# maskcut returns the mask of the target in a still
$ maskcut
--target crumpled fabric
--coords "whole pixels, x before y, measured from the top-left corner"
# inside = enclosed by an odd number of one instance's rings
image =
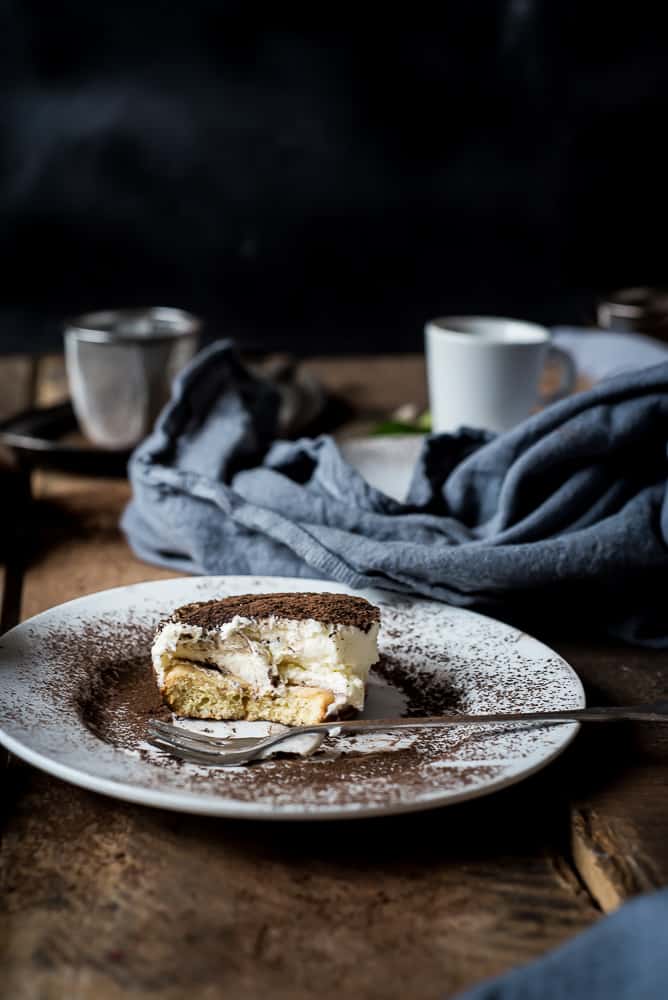
[[[668,420],[668,362],[626,373],[551,406],[499,437],[473,428],[426,438],[405,503],[398,502],[370,486],[343,457],[331,436],[277,442],[279,396],[271,384],[247,372],[230,342],[217,342],[201,353],[175,381],[172,398],[149,437],[134,452],[128,469],[134,494],[121,523],[134,552],[149,562],[195,574],[243,574],[330,578],[358,589],[371,586],[427,596],[535,628],[602,630],[631,642],[660,647],[668,645],[664,595],[668,576],[668,507],[666,499]]]

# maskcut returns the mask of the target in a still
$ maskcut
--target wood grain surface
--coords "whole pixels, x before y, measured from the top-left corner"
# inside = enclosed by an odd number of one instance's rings
[[[0,358],[0,421],[32,406],[36,391],[36,381],[37,361],[31,357],[26,355],[17,355],[10,357]]]
[[[267,824],[184,816],[125,804],[69,786],[12,759],[2,774],[2,851],[0,857],[0,996],[4,997],[175,1000],[183,998],[374,998],[449,996],[474,982],[537,956],[591,924],[633,894],[668,882],[668,732],[626,724],[613,729],[586,729],[558,762],[519,786],[478,801],[425,814],[362,822]],[[22,618],[68,599],[104,588],[173,575],[137,561],[118,530],[118,517],[130,493],[125,482],[35,473],[28,545],[22,556]],[[591,701],[619,702],[648,699],[668,691],[668,653],[631,650],[592,639],[573,641],[558,635],[544,638],[570,660],[583,678]],[[308,362],[313,371],[352,403],[361,400],[359,425],[407,401],[425,405],[423,359],[398,359],[329,359]]]
[[[572,804],[571,836],[573,856],[581,877],[598,904],[605,911],[613,910],[631,895],[668,885],[668,727],[660,725],[639,725],[621,724],[599,732],[596,728],[582,732],[580,762],[571,792]],[[555,639],[554,644],[576,667],[586,686],[590,703],[624,704],[665,698],[668,693],[668,650],[642,650],[602,643],[586,646],[561,643]]]
[[[16,525],[22,522],[22,512],[25,508],[29,482],[25,473],[19,467],[13,454],[0,444],[0,493],[4,524],[0,531],[0,633],[15,624],[19,614],[23,563],[20,554],[20,539],[16,532]],[[37,379],[37,362],[24,354],[0,359],[0,420],[4,420],[32,406],[35,400]]]

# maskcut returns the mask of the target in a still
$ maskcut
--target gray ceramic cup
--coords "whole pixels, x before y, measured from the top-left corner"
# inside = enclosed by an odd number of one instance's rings
[[[82,431],[95,444],[107,449],[125,449],[133,447],[149,432],[156,417],[168,399],[173,378],[196,353],[201,322],[196,317],[180,309],[161,307],[142,309],[112,310],[89,313],[69,321],[64,330],[66,366],[72,403]]]

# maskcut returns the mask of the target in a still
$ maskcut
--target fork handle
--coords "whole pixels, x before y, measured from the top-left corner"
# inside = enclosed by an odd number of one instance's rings
[[[474,724],[479,725],[518,722],[596,722],[629,721],[668,722],[668,700],[630,706],[609,706],[534,712],[498,713],[475,715],[454,714],[426,717],[409,717],[400,719],[354,720],[338,723],[325,723],[300,729],[301,732],[318,732],[326,728],[331,734],[333,730],[341,733],[410,728],[431,728],[450,725]]]

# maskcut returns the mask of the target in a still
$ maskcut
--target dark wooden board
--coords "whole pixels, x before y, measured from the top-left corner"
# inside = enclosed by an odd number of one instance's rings
[[[668,727],[663,725],[620,724],[602,729],[594,725],[581,734],[581,766],[575,771],[572,793],[572,852],[580,875],[598,904],[606,911],[614,909],[631,895],[668,885]],[[668,697],[668,650],[642,650],[604,642],[594,644],[563,644],[556,640],[555,644],[577,668],[585,684],[590,703],[623,704],[661,699]]]
[[[3,527],[0,531],[0,632],[17,622],[20,602],[21,566],[17,557],[15,532],[13,527],[19,514],[24,507],[28,483],[17,465],[11,452],[0,446],[0,508],[4,512]],[[34,402],[36,390],[36,362],[28,356],[18,355],[0,360],[0,420],[10,417],[30,407]]]
[[[33,358],[23,355],[0,358],[0,420],[7,418],[30,406],[35,398],[36,386],[36,363]]]
[[[260,824],[183,816],[126,805],[72,788],[19,764],[6,795],[1,877],[4,901],[0,915],[0,978],[7,996],[116,997],[123,989],[133,996],[314,997],[339,998],[341,994],[366,998],[440,997],[537,955],[592,923],[598,912],[562,854],[569,816],[564,801],[549,795],[552,779],[456,809],[380,821],[321,824]]]

